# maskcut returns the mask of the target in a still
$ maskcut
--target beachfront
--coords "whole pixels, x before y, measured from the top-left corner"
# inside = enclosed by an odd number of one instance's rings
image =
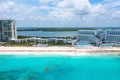
[[[0,54],[9,54],[13,55],[16,54],[20,55],[18,54],[23,55],[31,54],[36,55],[42,55],[40,54],[45,55],[43,54],[48,55],[46,54],[50,55],[48,54],[55,55],[97,55],[99,53],[104,53],[105,55],[108,54],[106,55],[111,54],[115,54],[120,55],[119,51],[120,53],[120,48],[112,47],[105,47],[107,48],[103,47],[93,47],[89,46],[91,47],[0,47]],[[21,54],[22,53],[24,54]]]

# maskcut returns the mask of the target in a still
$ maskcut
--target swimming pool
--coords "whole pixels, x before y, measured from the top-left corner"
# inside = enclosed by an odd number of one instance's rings
[[[73,46],[77,47],[81,47],[92,46],[89,42],[79,42],[75,45]]]
[[[1,55],[0,58],[0,80],[120,80],[120,57],[114,56],[81,56],[77,57],[65,56],[39,56],[31,55],[27,56],[9,55]]]

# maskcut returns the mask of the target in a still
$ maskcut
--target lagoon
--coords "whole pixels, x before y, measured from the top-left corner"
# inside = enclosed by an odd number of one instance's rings
[[[120,57],[116,56],[81,56],[77,57],[67,56],[41,56],[29,55],[24,56],[20,55],[0,55],[0,80],[120,80],[120,61]]]
[[[17,35],[18,33],[18,36],[32,36],[45,37],[76,37],[78,35],[77,31],[18,31]]]

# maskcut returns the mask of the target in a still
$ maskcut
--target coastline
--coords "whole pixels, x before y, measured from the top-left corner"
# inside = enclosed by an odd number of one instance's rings
[[[0,55],[60,55],[75,56],[88,56],[93,55],[91,56],[98,55],[120,55],[120,48],[114,47],[105,47],[107,48],[103,47],[90,47],[92,46],[84,47],[61,47],[55,46],[57,47],[0,47]]]

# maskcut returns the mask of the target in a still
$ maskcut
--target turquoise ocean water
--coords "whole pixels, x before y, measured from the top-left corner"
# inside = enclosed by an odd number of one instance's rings
[[[73,57],[65,56],[29,56],[25,56],[1,55],[0,58],[0,80],[120,80],[120,57],[112,56],[103,56],[105,57],[97,56],[96,57],[90,56]]]

